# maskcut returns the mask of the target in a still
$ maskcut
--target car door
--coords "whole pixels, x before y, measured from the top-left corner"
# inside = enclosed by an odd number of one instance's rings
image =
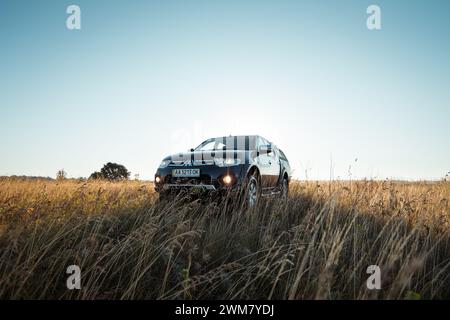
[[[257,149],[258,151],[257,162],[260,173],[261,187],[264,189],[269,188],[271,185],[270,177],[271,173],[271,161],[268,154],[264,151],[262,149],[265,145],[266,147],[268,142],[264,140],[260,137],[258,137],[257,142]]]
[[[268,187],[273,188],[277,187],[280,174],[280,163],[279,154],[276,147],[272,144],[270,144],[273,151],[268,154]]]

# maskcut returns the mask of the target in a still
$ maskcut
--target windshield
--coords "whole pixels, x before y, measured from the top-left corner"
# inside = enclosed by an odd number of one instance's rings
[[[219,151],[226,150],[254,150],[256,146],[256,136],[230,136],[228,137],[224,137],[212,138],[205,141],[196,148],[195,147],[195,151],[216,151],[221,150]]]
[[[220,141],[218,141],[215,139],[211,140],[208,140],[204,142],[195,149],[195,151],[208,151],[221,150],[225,150],[226,148],[225,144]]]

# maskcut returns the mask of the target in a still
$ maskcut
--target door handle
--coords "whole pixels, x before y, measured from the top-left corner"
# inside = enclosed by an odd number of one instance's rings
[[[271,163],[273,162],[269,161],[269,165],[273,164]]]

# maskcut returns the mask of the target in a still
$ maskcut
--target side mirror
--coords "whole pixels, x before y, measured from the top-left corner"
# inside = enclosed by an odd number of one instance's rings
[[[272,146],[270,145],[261,145],[259,148],[259,153],[262,154],[267,154],[267,155],[271,153],[272,153]]]
[[[194,149],[192,148],[187,151],[189,152],[194,152]]]

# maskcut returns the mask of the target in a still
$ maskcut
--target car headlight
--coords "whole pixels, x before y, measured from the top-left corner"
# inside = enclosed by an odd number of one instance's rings
[[[229,158],[223,159],[225,158],[215,158],[214,161],[217,166],[222,167],[233,166],[238,165],[241,163],[240,159],[235,159]]]
[[[164,168],[168,166],[171,161],[172,160],[164,160],[160,163],[159,168]]]

